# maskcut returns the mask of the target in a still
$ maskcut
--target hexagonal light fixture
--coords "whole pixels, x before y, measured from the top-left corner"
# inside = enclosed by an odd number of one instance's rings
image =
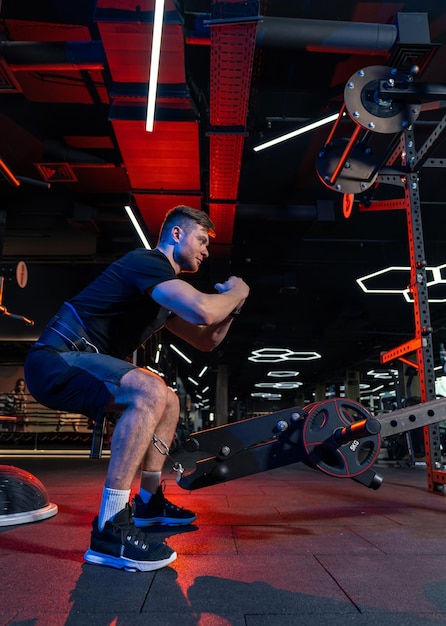
[[[398,376],[398,370],[389,368],[388,370],[376,370],[372,369],[367,372],[367,376],[372,376],[377,379],[389,380],[393,380],[393,376]]]
[[[298,360],[304,361],[322,358],[320,354],[314,351],[293,351],[287,348],[273,348],[262,348],[252,351],[251,356],[247,359],[254,362],[267,363],[281,362],[285,361]]]
[[[253,392],[252,394],[251,392],[251,397],[258,398],[266,399],[268,400],[281,399],[282,395],[277,393],[261,392]]]
[[[432,271],[432,280],[426,282],[426,287],[429,289],[431,287],[434,288],[429,291],[433,294],[439,290],[437,286],[446,285],[446,275],[444,278],[443,276],[446,272],[442,272],[446,267],[446,263],[436,267],[426,268],[426,271]],[[446,296],[442,298],[442,297],[429,296],[428,299],[429,303],[442,303],[446,302]],[[403,293],[403,295],[407,302],[413,303],[413,298],[410,292],[410,289],[406,289]],[[446,291],[446,287],[439,287],[441,291]],[[436,286],[438,289],[434,289]]]
[[[390,266],[357,279],[356,281],[360,287],[365,293],[374,294],[401,294],[408,303],[413,303],[413,299],[410,290],[407,286],[403,288],[399,287],[385,287],[371,288],[365,284],[380,276],[383,276],[398,272],[410,273],[410,267],[396,266]],[[427,288],[439,285],[446,285],[446,263],[435,267],[426,267],[426,274],[428,279],[431,274],[431,279],[426,282]],[[429,303],[442,303],[446,302],[446,296],[444,297],[428,297]],[[431,293],[435,290],[431,289]]]
[[[292,378],[298,376],[300,372],[299,371],[291,370],[274,370],[276,371],[271,371],[267,373],[267,376],[271,377],[280,378]]]
[[[303,383],[298,381],[285,381],[281,382],[263,382],[255,383],[255,387],[260,388],[267,388],[287,390],[292,389],[296,389],[303,385]]]

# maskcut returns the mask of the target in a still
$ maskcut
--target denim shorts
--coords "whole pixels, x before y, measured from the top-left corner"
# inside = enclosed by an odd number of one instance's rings
[[[51,409],[83,414],[93,421],[101,418],[107,406],[113,399],[109,389],[105,383],[118,386],[121,379],[128,371],[137,368],[134,364],[107,355],[89,352],[68,351],[60,351],[51,346],[43,346],[39,345],[31,348],[26,358],[24,368],[25,378],[28,389],[32,396],[41,404]]]

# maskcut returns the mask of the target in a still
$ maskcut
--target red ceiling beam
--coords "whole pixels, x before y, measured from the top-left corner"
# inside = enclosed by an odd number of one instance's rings
[[[166,0],[158,79],[157,114],[153,132],[149,133],[145,131],[145,122],[153,24],[154,0],[98,0],[96,16],[111,76],[114,83],[111,99],[110,118],[130,184],[130,193],[152,238],[157,239],[159,228],[167,210],[178,204],[187,204],[201,209],[201,185],[198,119],[189,96],[186,82],[183,35],[181,21],[171,0]]]

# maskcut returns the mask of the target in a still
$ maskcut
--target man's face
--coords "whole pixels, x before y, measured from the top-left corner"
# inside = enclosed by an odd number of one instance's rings
[[[180,266],[182,272],[196,272],[205,258],[209,257],[208,245],[209,247],[209,236],[207,230],[202,226],[195,224],[186,231],[179,228],[179,239],[174,251],[174,256],[175,260]]]

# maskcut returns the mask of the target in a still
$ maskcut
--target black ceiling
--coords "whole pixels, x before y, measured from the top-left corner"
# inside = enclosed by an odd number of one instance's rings
[[[254,152],[253,147],[341,109],[347,82],[362,69],[383,67],[383,77],[393,66],[406,76],[414,65],[420,66],[413,83],[442,86],[446,56],[446,7],[437,0],[408,0],[397,3],[343,1],[273,0],[219,3],[200,0],[166,0],[165,46],[162,50],[155,131],[149,136],[144,130],[144,110],[154,2],[125,0],[34,1],[2,0],[0,12],[0,158],[12,173],[0,175],[1,206],[6,222],[3,238],[4,303],[10,312],[23,314],[35,321],[33,328],[4,315],[0,319],[1,361],[18,360],[55,309],[109,262],[139,244],[122,206],[130,201],[154,244],[163,213],[174,204],[186,203],[209,211],[217,225],[217,239],[211,248],[211,258],[193,281],[206,290],[232,273],[242,276],[251,286],[251,296],[223,345],[212,355],[192,355],[200,364],[228,364],[230,396],[249,404],[252,392],[271,392],[273,388],[255,388],[255,383],[271,381],[270,370],[298,369],[299,390],[283,390],[281,404],[290,405],[301,392],[310,400],[317,385],[342,385],[348,369],[360,371],[362,382],[375,384],[366,372],[382,368],[379,354],[414,337],[414,312],[401,294],[364,294],[355,280],[389,266],[409,266],[408,231],[405,210],[360,211],[360,203],[403,197],[402,185],[388,184],[381,178],[363,193],[356,193],[351,217],[343,217],[343,193],[320,181],[320,157],[333,123],[261,152]],[[446,153],[439,134],[419,172],[421,205],[427,266],[436,268],[446,262],[442,184],[445,171],[440,160]],[[423,109],[413,124],[417,146],[421,147],[443,118],[446,99],[440,96]],[[266,347],[318,353],[322,358],[271,363],[249,361],[252,351]],[[446,341],[446,303],[437,302],[430,305],[436,365],[440,364],[440,344]],[[379,160],[400,133],[371,132],[366,140]],[[410,272],[396,271],[373,286],[405,289]],[[29,277],[26,289],[16,286],[15,271],[18,261],[26,261]],[[350,137],[356,126],[347,114],[337,127],[343,139]],[[435,289],[436,299],[446,298],[441,282]]]

